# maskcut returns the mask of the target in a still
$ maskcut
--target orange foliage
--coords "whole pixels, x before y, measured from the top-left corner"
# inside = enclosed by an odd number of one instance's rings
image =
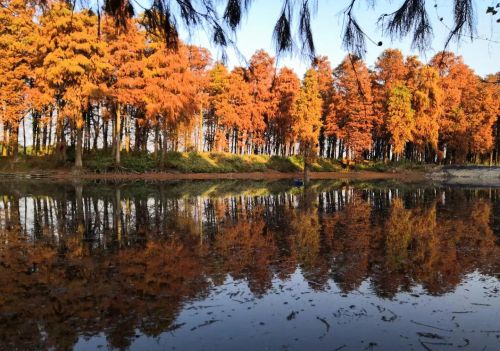
[[[291,68],[277,69],[274,58],[261,49],[251,57],[247,67],[236,67],[231,72],[221,63],[212,64],[208,49],[179,43],[178,50],[169,49],[157,33],[146,31],[139,19],[128,19],[121,28],[110,18],[100,18],[85,7],[75,12],[63,1],[51,1],[42,9],[25,0],[4,0],[0,9],[0,53],[0,118],[2,130],[2,156],[15,155],[18,149],[20,127],[32,127],[34,155],[43,150],[65,158],[69,150],[75,150],[75,167],[82,167],[83,153],[101,148],[107,151],[110,136],[116,166],[120,166],[120,149],[130,152],[134,141],[136,151],[152,151],[163,158],[167,151],[225,151],[242,154],[292,155],[299,153],[341,159],[374,160],[403,159],[431,162],[500,162],[500,134],[498,73],[482,80],[460,58],[451,52],[438,53],[427,66],[413,56],[405,58],[398,49],[386,49],[377,60],[372,72],[359,57],[348,55],[333,71],[327,57],[316,57],[301,83]]]

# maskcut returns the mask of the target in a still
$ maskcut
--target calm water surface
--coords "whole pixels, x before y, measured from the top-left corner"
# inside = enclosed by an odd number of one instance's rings
[[[286,182],[192,182],[109,184],[59,184],[37,181],[25,183],[3,181],[0,185],[0,350],[300,350],[500,350],[500,189],[451,188],[426,184],[406,186],[391,182],[354,184],[335,182],[315,183],[307,190],[292,187]]]

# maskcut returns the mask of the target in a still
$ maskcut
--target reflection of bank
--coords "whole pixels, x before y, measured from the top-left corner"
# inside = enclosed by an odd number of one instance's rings
[[[156,335],[175,326],[176,317],[185,302],[208,296],[214,287],[222,287],[227,278],[247,282],[249,291],[259,298],[273,292],[273,279],[288,280],[298,269],[313,291],[325,291],[333,280],[343,294],[354,291],[369,283],[378,296],[391,297],[421,285],[429,294],[438,295],[453,291],[467,274],[476,271],[491,276],[500,270],[500,258],[495,231],[499,223],[494,214],[500,205],[500,189],[387,188],[368,184],[361,188],[349,186],[325,187],[315,183],[306,189],[271,192],[259,190],[253,193],[225,193],[221,196],[184,196],[181,191],[176,197],[167,183],[132,190],[126,185],[106,186],[81,184],[67,187],[15,191],[0,197],[0,322],[6,326],[0,339],[35,345],[52,342],[59,348],[70,348],[77,335],[104,331],[114,347],[129,345],[137,328],[147,335]],[[60,330],[66,332],[67,338],[61,337]],[[19,329],[25,341],[19,340]],[[66,324],[69,319],[78,323]]]

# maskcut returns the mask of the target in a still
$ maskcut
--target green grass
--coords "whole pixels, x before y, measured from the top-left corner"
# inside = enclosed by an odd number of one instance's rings
[[[219,153],[175,152],[166,152],[162,168],[159,156],[149,153],[122,153],[120,171],[141,173],[165,171],[185,173],[218,173],[241,172],[264,172],[268,171],[289,172],[302,172],[304,165],[303,158],[299,156],[284,157],[280,156],[254,155],[237,155],[226,153]],[[359,171],[367,170],[382,172],[390,172],[406,170],[422,170],[426,165],[413,163],[406,161],[391,163],[365,161],[345,167],[340,161],[321,158],[316,158],[311,165],[311,170],[315,172],[334,172],[354,170]],[[0,157],[0,170],[5,172],[14,171],[26,172],[40,170],[72,169],[74,158],[69,155],[65,163],[55,154],[40,156],[33,156],[20,154],[16,159]],[[99,151],[84,155],[84,167],[88,172],[103,173],[117,171],[110,152]]]

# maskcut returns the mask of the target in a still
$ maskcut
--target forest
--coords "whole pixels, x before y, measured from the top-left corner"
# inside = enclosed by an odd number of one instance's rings
[[[86,158],[99,153],[111,155],[116,166],[120,166],[122,154],[153,155],[161,169],[169,152],[223,152],[240,155],[303,156],[304,160],[319,157],[335,160],[402,161],[451,164],[466,163],[500,164],[500,72],[480,78],[456,53],[440,51],[425,64],[416,56],[404,56],[398,49],[386,49],[371,68],[358,56],[349,53],[335,68],[324,56],[316,57],[301,80],[291,67],[277,68],[275,59],[263,50],[257,51],[244,67],[229,68],[213,58],[209,50],[180,42],[174,48],[158,33],[143,25],[144,17],[124,18],[121,26],[116,25],[116,19],[88,9],[73,10],[66,2],[55,1],[42,6],[23,0],[2,0],[0,8],[0,151],[2,156],[15,159],[24,153],[33,157],[55,157],[64,162],[71,158],[76,169],[82,168]]]

